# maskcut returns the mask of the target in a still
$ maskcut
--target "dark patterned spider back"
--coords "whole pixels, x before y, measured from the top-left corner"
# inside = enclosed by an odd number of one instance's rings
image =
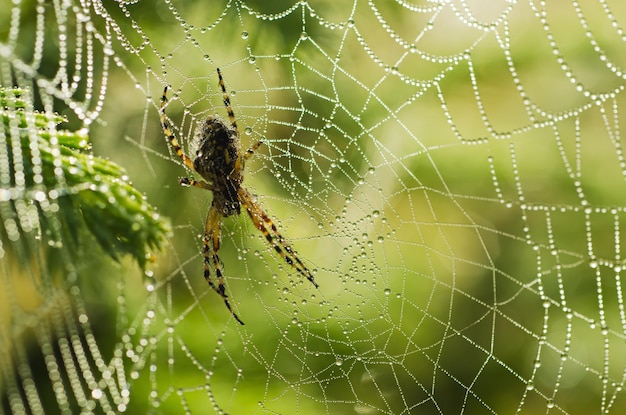
[[[225,218],[235,213],[240,214],[240,205],[237,193],[243,180],[243,164],[240,159],[241,153],[239,137],[235,129],[226,125],[221,118],[209,116],[202,124],[197,133],[199,140],[195,158],[193,162],[195,171],[210,185],[210,189],[213,193],[213,205]]]

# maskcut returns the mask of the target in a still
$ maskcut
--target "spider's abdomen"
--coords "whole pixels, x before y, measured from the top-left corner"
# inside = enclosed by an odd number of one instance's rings
[[[243,163],[242,165],[240,143],[237,131],[228,125],[219,117],[209,115],[198,131],[199,144],[194,161],[194,168],[211,186],[213,194],[213,204],[223,216],[229,216],[235,213],[240,213],[240,202],[237,194],[243,179]]]

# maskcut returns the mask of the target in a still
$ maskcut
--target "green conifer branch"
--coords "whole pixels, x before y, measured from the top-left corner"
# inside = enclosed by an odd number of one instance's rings
[[[0,241],[17,241],[27,233],[36,233],[41,241],[53,246],[60,244],[72,246],[75,253],[82,244],[89,243],[85,229],[92,235],[105,252],[115,260],[129,253],[143,267],[153,250],[159,250],[170,229],[169,222],[162,218],[141,193],[131,185],[124,169],[110,160],[93,156],[86,131],[70,131],[56,128],[65,119],[57,115],[37,112],[29,109],[31,105],[21,89],[5,89],[0,87],[0,195]]]

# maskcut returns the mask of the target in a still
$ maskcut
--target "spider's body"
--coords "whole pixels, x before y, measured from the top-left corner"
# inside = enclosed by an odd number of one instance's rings
[[[164,89],[161,101],[160,117],[163,131],[174,150],[188,169],[199,174],[205,180],[197,180],[185,177],[179,179],[179,183],[184,186],[192,186],[212,191],[213,200],[207,216],[203,241],[204,276],[209,285],[223,298],[225,304],[239,323],[244,324],[232,309],[225,291],[221,263],[218,253],[221,242],[221,219],[241,212],[242,206],[251,218],[255,227],[261,231],[267,241],[280,256],[302,276],[308,279],[314,286],[318,287],[310,271],[298,257],[294,249],[289,245],[267,214],[250,193],[242,185],[245,162],[263,142],[258,142],[242,153],[236,121],[220,70],[218,69],[219,84],[223,93],[223,99],[230,121],[230,127],[218,116],[208,116],[197,131],[198,146],[193,160],[184,153],[167,120],[165,113],[167,85]],[[216,285],[211,278],[211,264],[218,280]]]
[[[212,204],[214,208],[218,210],[223,217],[227,217],[235,213],[240,214],[240,204],[238,192],[243,180],[243,164],[241,160],[241,149],[237,130],[225,124],[223,120],[217,116],[208,116],[197,133],[199,140],[196,156],[193,162],[194,170],[202,176],[209,184],[214,196]]]

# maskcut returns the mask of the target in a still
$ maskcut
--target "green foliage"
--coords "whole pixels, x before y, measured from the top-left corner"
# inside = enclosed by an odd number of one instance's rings
[[[85,130],[71,131],[56,128],[64,120],[61,116],[33,111],[22,89],[0,89],[0,216],[1,220],[0,233],[3,241],[18,241],[27,233],[32,233],[49,246],[69,245],[74,255],[82,245],[89,243],[90,233],[106,253],[116,260],[129,253],[143,267],[152,250],[159,249],[165,237],[170,231],[169,223],[161,217],[140,192],[130,184],[123,168],[108,160],[93,156],[90,151],[89,138]]]

